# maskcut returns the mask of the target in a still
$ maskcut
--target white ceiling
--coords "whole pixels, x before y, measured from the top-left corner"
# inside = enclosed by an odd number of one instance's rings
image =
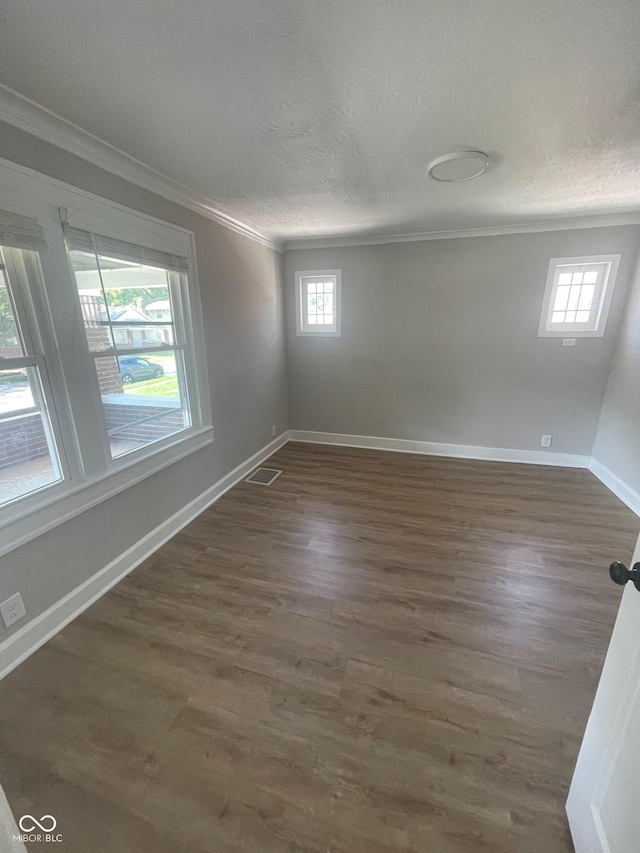
[[[228,212],[273,238],[398,234],[487,227],[571,216],[640,210],[640,1],[632,0],[266,0],[3,0],[0,15],[0,81],[155,169],[216,202]],[[427,178],[425,166],[433,157],[459,147],[479,148],[492,155],[492,170],[478,180],[456,185],[442,185]]]

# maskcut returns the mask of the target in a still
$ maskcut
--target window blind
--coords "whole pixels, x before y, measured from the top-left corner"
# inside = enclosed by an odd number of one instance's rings
[[[179,273],[188,273],[189,267],[188,258],[160,250],[145,247],[114,238],[104,236],[70,226],[63,222],[65,240],[69,249],[94,254],[94,240],[96,252],[100,255],[111,258],[115,258],[134,263],[151,266]]]
[[[47,245],[42,228],[37,219],[5,211],[0,210],[0,245],[34,251],[40,251],[46,249]]]

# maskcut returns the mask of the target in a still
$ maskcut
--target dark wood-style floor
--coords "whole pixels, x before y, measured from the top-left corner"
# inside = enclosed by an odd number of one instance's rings
[[[77,853],[229,853],[239,851],[338,853],[567,853],[571,849],[563,805],[621,594],[606,576],[610,560],[631,558],[638,519],[586,471],[444,459],[291,443],[269,461],[284,472],[271,488],[241,483],[3,681],[0,687],[0,778],[15,814],[55,815],[63,841],[56,849]]]

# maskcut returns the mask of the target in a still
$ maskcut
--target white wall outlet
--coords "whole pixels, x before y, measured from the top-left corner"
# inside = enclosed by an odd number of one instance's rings
[[[276,425],[272,425],[272,436],[275,437],[276,435]]]
[[[574,338],[564,338],[566,339],[562,339],[562,347],[575,347],[576,345],[576,339]]]
[[[16,593],[8,599],[0,604],[0,611],[5,627],[10,627],[12,624],[21,619],[26,615],[26,609],[20,593]]]
[[[547,448],[551,447],[552,443],[552,435],[542,435],[541,446],[545,448]]]

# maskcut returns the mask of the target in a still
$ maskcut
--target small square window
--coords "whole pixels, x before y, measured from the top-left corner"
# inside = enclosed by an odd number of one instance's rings
[[[555,259],[550,261],[541,319],[538,333],[539,337],[559,337],[570,333],[572,337],[603,337],[621,255],[604,255],[587,257]]]
[[[341,270],[326,270],[324,271],[307,271],[295,273],[296,298],[296,327],[298,335],[307,336],[340,336],[341,332],[340,314],[341,304]]]

